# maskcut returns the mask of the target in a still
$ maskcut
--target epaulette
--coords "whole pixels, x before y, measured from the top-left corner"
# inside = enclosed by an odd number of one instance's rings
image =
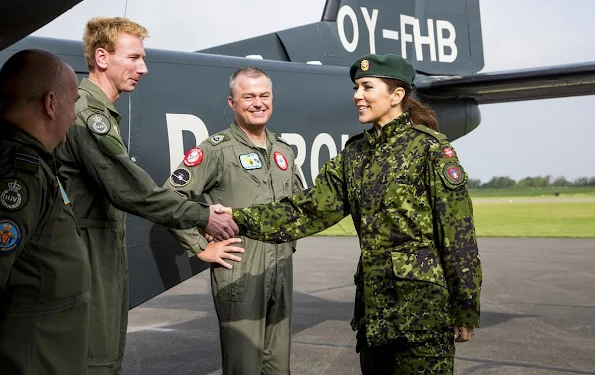
[[[276,137],[277,141],[278,141],[290,147],[292,146],[280,136],[275,133],[272,134]]]
[[[446,140],[447,140],[447,138],[444,134],[423,125],[416,125],[412,127],[421,132],[428,134],[439,141]]]
[[[20,145],[15,149],[14,160],[13,165],[14,169],[24,171],[30,173],[37,173],[40,163],[40,158],[37,152],[30,148],[25,146]]]
[[[229,140],[229,136],[223,133],[219,133],[215,135],[214,135],[209,138],[208,137],[208,142],[212,144],[213,145],[217,145],[225,141]]]
[[[87,106],[92,109],[96,109],[102,112],[106,109],[105,105],[102,103],[100,101],[89,94],[86,95],[87,99]]]
[[[353,136],[347,140],[344,146],[345,149],[349,144],[350,144],[358,140],[363,138],[364,136],[364,132],[363,132],[354,136]]]

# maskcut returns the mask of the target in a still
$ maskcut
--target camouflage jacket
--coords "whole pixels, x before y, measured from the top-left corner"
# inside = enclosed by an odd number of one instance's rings
[[[281,242],[302,238],[324,230],[351,213],[360,240],[361,254],[355,278],[356,298],[352,328],[364,330],[368,345],[373,346],[404,339],[411,341],[426,341],[452,329],[453,325],[479,326],[480,294],[482,275],[472,215],[472,205],[467,190],[467,177],[445,135],[423,126],[413,126],[407,112],[384,127],[379,137],[372,128],[350,139],[341,153],[324,165],[313,186],[303,192],[276,203],[248,207],[233,212],[234,219],[246,236],[266,241]]]

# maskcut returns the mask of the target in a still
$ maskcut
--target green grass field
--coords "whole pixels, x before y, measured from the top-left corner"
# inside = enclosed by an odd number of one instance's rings
[[[579,238],[595,238],[595,200],[578,197],[572,199],[566,198],[558,202],[553,198],[546,201],[540,200],[533,202],[525,197],[518,200],[514,199],[474,199],[474,217],[477,235],[481,237],[556,237]],[[319,234],[329,236],[340,236],[357,235],[350,216],[338,224]]]
[[[492,198],[501,197],[529,197],[533,196],[538,197],[547,197],[549,196],[554,197],[556,192],[558,192],[560,196],[595,196],[595,187],[549,187],[547,188],[520,188],[498,189],[471,189],[470,194],[472,198],[481,197],[488,197]]]

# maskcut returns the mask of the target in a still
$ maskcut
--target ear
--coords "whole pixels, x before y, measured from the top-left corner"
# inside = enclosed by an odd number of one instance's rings
[[[100,67],[102,69],[107,69],[108,63],[109,54],[108,51],[102,48],[97,48],[95,51],[95,58],[96,66]]]
[[[394,90],[393,95],[392,105],[395,106],[399,105],[403,100],[405,95],[405,91],[402,87],[398,87]]]
[[[229,107],[233,109],[234,98],[233,100],[232,96],[229,96],[228,99],[228,105],[231,106]]]
[[[45,114],[51,119],[54,120],[57,114],[57,97],[55,93],[56,92],[50,91],[45,94],[43,98],[44,110]]]

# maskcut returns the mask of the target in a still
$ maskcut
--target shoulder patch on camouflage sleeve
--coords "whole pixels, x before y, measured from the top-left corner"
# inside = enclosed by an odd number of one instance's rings
[[[440,141],[445,140],[447,140],[447,138],[444,134],[423,125],[416,125],[412,127],[418,131],[425,133]]]
[[[223,133],[219,133],[209,138],[208,141],[210,143],[213,145],[217,145],[225,141],[229,140],[229,137]]]
[[[466,180],[466,176],[462,166],[457,162],[448,162],[443,165],[442,170],[440,174],[446,186],[452,189],[464,184]]]
[[[87,117],[86,124],[89,130],[94,133],[100,135],[104,135],[108,134],[111,129],[111,124],[108,118],[104,114],[100,113],[95,113]]]
[[[363,138],[364,136],[364,132],[361,133],[356,135],[352,137],[347,140],[344,147],[346,148],[348,145],[358,140]]]
[[[28,189],[25,183],[21,180],[17,178],[11,178],[0,181],[0,207],[1,207],[10,211],[16,211],[24,207],[28,200]]]
[[[20,225],[15,221],[8,218],[0,218],[0,255],[12,253],[18,247],[21,242],[22,236],[22,230]]]

